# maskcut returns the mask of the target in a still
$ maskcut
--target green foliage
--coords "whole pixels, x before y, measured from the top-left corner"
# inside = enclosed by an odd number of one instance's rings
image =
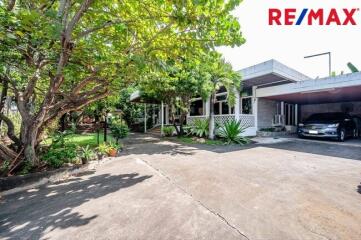
[[[115,142],[110,141],[108,144],[109,148],[118,150],[119,149],[121,148],[121,144],[119,144]]]
[[[197,144],[214,145],[224,145],[224,142],[221,140],[203,139],[205,141],[199,141],[198,139],[194,139],[194,137],[184,136],[177,139],[178,140],[184,143],[189,144]]]
[[[72,163],[76,161],[77,157],[77,150],[76,145],[72,144],[67,144],[63,146],[62,147],[58,145],[51,145],[47,152],[45,153],[41,156],[41,160],[45,162],[50,166],[56,168],[62,167],[64,163]]]
[[[21,169],[19,173],[21,175],[25,175],[29,173],[30,173],[30,172],[33,168],[32,164],[30,164],[32,163],[28,161],[24,161],[21,167]]]
[[[109,147],[107,143],[102,143],[98,146],[97,151],[103,155],[107,155],[109,151]]]
[[[129,129],[127,125],[122,121],[118,119],[114,119],[111,124],[110,127],[111,133],[112,135],[116,140],[118,143],[119,139],[122,139],[128,136],[129,132]]]
[[[116,103],[116,108],[121,110],[122,118],[126,122],[128,126],[132,126],[132,124],[134,124],[136,118],[138,118],[143,117],[144,109],[144,108],[142,104],[135,104],[130,102],[130,95],[136,90],[132,87],[130,87],[121,90],[119,96],[119,102]]]
[[[241,136],[241,134],[245,132],[246,129],[247,128],[241,125],[241,121],[231,120],[226,122],[223,126],[221,126],[218,132],[219,137],[223,139],[227,144],[233,143],[240,144],[244,144],[249,143],[249,139],[246,137]]]
[[[50,166],[56,168],[62,167],[64,163],[72,163],[76,161],[77,157],[77,147],[75,144],[66,142],[66,137],[70,135],[71,133],[72,132],[67,132],[63,133],[59,132],[52,137],[52,142],[46,152],[41,155],[41,160],[48,164]]]
[[[204,55],[219,46],[225,45],[234,47],[242,44],[246,41],[242,36],[237,18],[232,15],[232,11],[240,4],[240,0],[194,1],[160,1],[148,0],[136,1],[132,0],[116,1],[43,1],[16,1],[15,8],[7,6],[9,1],[0,1],[0,74],[11,82],[12,94],[17,97],[16,102],[21,113],[23,123],[21,136],[31,136],[35,131],[37,138],[41,137],[44,130],[51,121],[60,117],[67,113],[82,110],[87,106],[110,95],[118,95],[120,89],[154,78],[154,72],[171,80],[176,78],[176,84],[170,83],[166,89],[173,93],[173,85],[179,93],[171,98],[172,105],[181,109],[184,117],[189,108],[192,93],[202,94],[203,90],[192,91],[202,80],[209,77],[202,69],[202,61],[198,61],[198,56]],[[26,147],[25,158],[37,164],[35,146],[29,139],[20,138],[20,145],[32,145]],[[170,66],[164,70],[160,65],[174,59],[176,63],[166,63]],[[161,86],[161,82],[152,83]],[[41,142],[41,138],[34,142]]]
[[[163,130],[164,136],[169,137],[173,135],[174,130],[175,130],[173,126],[166,126],[162,128],[164,129]]]
[[[350,61],[347,65],[348,67],[351,71],[353,73],[359,72],[359,71]]]
[[[95,155],[95,153],[89,146],[88,144],[86,147],[82,147],[80,153],[80,157],[82,158],[83,162],[84,163],[88,162],[93,159],[94,159]]]
[[[192,127],[191,133],[199,137],[207,137],[209,133],[209,120],[207,119],[195,119],[194,124]]]
[[[21,118],[20,113],[16,112],[15,113],[11,113],[6,116],[11,120],[14,125],[14,131],[17,136],[19,136],[20,132],[21,124]],[[6,124],[2,124],[0,130],[0,135],[6,135],[7,131],[7,126]]]
[[[118,144],[114,142],[110,141],[110,142],[100,144],[97,149],[97,151],[103,155],[107,155],[110,153],[108,152],[114,149],[117,150],[122,149],[122,144]]]

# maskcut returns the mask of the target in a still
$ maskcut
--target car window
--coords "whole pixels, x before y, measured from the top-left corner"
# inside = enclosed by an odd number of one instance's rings
[[[317,120],[343,120],[349,117],[345,114],[341,113],[317,113],[319,114],[314,114],[309,117],[308,120],[314,121]]]

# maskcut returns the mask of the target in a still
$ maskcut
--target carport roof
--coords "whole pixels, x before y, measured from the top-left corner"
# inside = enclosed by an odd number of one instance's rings
[[[273,59],[245,68],[238,72],[241,73],[244,87],[261,86],[271,86],[301,81],[311,79],[307,76],[279,62]]]
[[[274,100],[283,101],[291,103],[305,104],[328,103],[354,101],[361,101],[361,73],[353,73],[349,74],[319,79],[301,81],[277,86],[262,88],[256,90],[256,97],[264,98]]]

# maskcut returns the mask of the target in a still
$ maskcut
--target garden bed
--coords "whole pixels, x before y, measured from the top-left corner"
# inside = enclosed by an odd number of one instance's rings
[[[89,171],[94,171],[98,166],[113,158],[105,158],[99,161],[91,161],[87,164],[70,166],[52,170],[40,172],[30,173],[31,174],[13,176],[5,177],[0,178],[0,195],[4,196],[7,195],[12,194],[30,189],[44,185],[50,183],[54,183],[66,180],[70,177],[80,175],[88,172]]]

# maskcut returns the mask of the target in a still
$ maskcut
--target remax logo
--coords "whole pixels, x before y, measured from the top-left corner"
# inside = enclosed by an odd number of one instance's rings
[[[337,9],[333,8],[329,10],[322,9],[311,9],[305,8],[301,10],[297,10],[296,8],[289,8],[281,10],[272,7],[269,11],[269,25],[302,25],[300,24],[309,25],[358,25],[358,22],[356,20],[356,15],[359,11],[359,8],[343,9]]]

